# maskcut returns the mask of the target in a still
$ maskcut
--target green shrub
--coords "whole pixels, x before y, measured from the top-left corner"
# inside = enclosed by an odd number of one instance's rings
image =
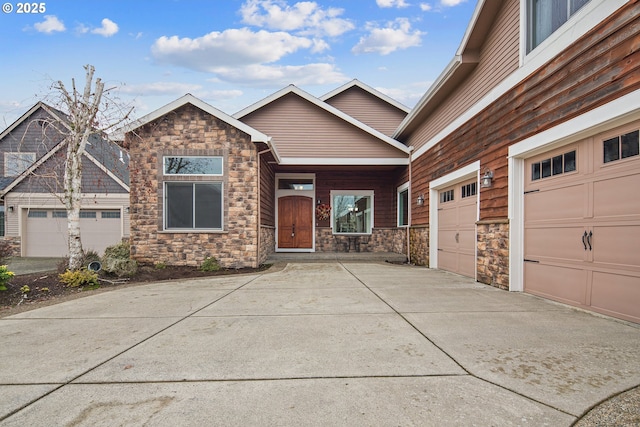
[[[159,270],[166,269],[167,265],[166,263],[162,262],[157,262],[154,264],[154,268],[157,270]]]
[[[10,279],[14,277],[14,273],[8,270],[8,269],[7,265],[1,265],[0,268],[0,291],[4,291],[7,290],[6,285]]]
[[[217,261],[218,260],[213,257],[207,257],[202,263],[200,267],[200,270],[204,272],[208,272],[217,271],[221,268]]]
[[[103,258],[108,258],[129,259],[130,257],[130,244],[125,241],[120,242],[120,243],[107,247],[104,252]]]
[[[78,286],[99,287],[98,276],[96,272],[90,271],[85,268],[83,268],[74,271],[68,270],[65,273],[59,274],[60,281],[68,287],[80,287]]]
[[[121,242],[117,244],[106,248],[102,260],[102,268],[105,272],[113,274],[119,277],[133,276],[137,271],[138,266],[135,260],[130,259],[130,246],[128,242]]]

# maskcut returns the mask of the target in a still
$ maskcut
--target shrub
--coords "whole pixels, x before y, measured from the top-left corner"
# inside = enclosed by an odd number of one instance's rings
[[[106,248],[102,260],[102,268],[105,272],[113,274],[119,277],[129,276],[133,276],[137,271],[138,264],[135,260],[130,259],[130,247],[128,242],[121,242],[117,244]]]
[[[207,257],[202,263],[200,267],[200,270],[204,272],[208,272],[217,271],[221,268],[217,261],[218,260],[213,257]]]
[[[154,268],[157,270],[166,269],[167,266],[166,263],[162,262],[157,262],[154,264]]]
[[[59,274],[60,281],[68,287],[80,287],[78,286],[99,287],[98,276],[96,272],[90,271],[85,268],[83,268],[74,271],[68,270],[65,273]]]
[[[0,268],[0,291],[4,291],[7,290],[6,285],[10,279],[14,277],[14,273],[8,270],[8,269],[7,265],[1,265]]]

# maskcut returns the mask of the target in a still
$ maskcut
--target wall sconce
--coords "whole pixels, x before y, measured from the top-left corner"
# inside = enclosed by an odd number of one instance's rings
[[[422,194],[420,194],[417,199],[417,205],[419,206],[423,206],[424,202],[424,195]]]
[[[129,214],[130,210],[130,207],[128,206],[124,208],[124,212],[127,214]]]
[[[14,206],[12,205],[8,207],[8,211],[9,213],[13,213],[14,211]]]
[[[322,204],[321,199],[317,199],[317,204],[318,206]]]
[[[484,174],[481,181],[481,187],[486,188],[488,188],[492,186],[493,173],[491,170],[487,169]]]

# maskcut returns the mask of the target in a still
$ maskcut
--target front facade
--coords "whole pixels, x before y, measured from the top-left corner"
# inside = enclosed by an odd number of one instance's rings
[[[638,70],[638,48],[640,5],[636,2],[594,0],[569,3],[564,23],[552,31],[544,22],[556,15],[541,4],[525,0],[507,0],[500,2],[480,2],[456,58],[395,133],[396,138],[416,148],[412,156],[412,193],[425,199],[423,206],[412,205],[412,233],[423,247],[415,257],[431,267],[447,269],[505,289],[523,291],[628,320],[640,322],[640,260],[636,238],[640,232],[640,206],[633,192],[640,183],[640,163],[638,133],[640,126],[640,74]]]

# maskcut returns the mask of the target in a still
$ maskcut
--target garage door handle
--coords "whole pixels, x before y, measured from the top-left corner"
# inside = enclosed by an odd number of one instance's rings
[[[586,240],[588,236],[587,232],[585,230],[584,233],[582,237],[582,242],[584,246],[584,250],[586,251],[587,249],[587,245]]]
[[[589,250],[592,251],[592,245],[591,240],[593,235],[592,231],[590,231],[587,240],[587,242],[589,246]]]
[[[459,243],[459,233],[456,233],[455,238],[456,243]]]

